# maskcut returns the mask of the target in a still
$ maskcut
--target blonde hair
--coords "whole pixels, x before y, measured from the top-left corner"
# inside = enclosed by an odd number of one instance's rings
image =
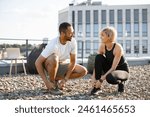
[[[111,42],[114,42],[117,36],[117,32],[115,28],[111,27],[106,27],[102,29],[101,32],[102,33],[103,32],[109,37]]]

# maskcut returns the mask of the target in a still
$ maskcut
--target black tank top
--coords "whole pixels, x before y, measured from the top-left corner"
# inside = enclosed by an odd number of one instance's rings
[[[112,65],[113,61],[114,58],[113,51],[115,47],[116,43],[115,42],[111,50],[107,50],[106,44],[105,47],[105,53],[106,59],[109,65]],[[119,66],[125,63],[125,59],[124,56],[121,56],[121,58],[118,65]]]

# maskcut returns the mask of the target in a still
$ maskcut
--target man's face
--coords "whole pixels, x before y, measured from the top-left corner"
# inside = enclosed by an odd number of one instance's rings
[[[74,35],[74,30],[72,26],[69,26],[66,31],[65,34],[64,39],[65,37],[66,41],[71,41],[71,40]]]

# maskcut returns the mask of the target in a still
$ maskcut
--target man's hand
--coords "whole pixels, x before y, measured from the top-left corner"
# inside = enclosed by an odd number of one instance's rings
[[[63,80],[59,80],[57,84],[60,89],[63,89],[64,88],[66,84],[66,80],[64,78]]]
[[[48,90],[52,90],[51,89],[56,87],[55,83],[52,82],[47,80],[45,83],[46,86]]]

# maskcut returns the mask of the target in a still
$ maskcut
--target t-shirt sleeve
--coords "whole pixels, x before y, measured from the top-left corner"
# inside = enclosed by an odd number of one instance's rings
[[[77,43],[75,39],[73,37],[72,44],[71,54],[77,54]]]
[[[54,53],[55,53],[55,49],[56,49],[53,42],[50,42],[45,48],[42,52],[41,55],[45,58],[46,58],[50,55]]]

